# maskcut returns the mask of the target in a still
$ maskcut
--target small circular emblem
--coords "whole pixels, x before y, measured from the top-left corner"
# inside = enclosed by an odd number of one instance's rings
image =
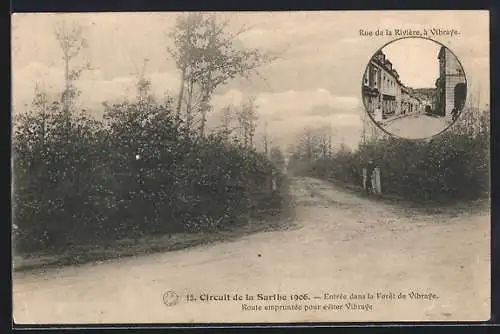
[[[173,291],[168,291],[163,294],[163,301],[166,306],[173,306],[177,304],[179,299],[179,296]]]

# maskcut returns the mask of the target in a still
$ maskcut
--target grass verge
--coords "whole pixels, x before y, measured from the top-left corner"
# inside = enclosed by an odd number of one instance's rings
[[[136,239],[123,239],[105,244],[92,244],[74,245],[59,253],[37,252],[24,255],[13,255],[12,263],[14,272],[43,272],[49,269],[73,265],[79,265],[89,263],[96,263],[161,252],[166,252],[180,250],[196,246],[211,244],[219,242],[235,240],[249,234],[288,229],[294,227],[294,210],[291,202],[279,213],[263,213],[259,219],[252,220],[248,223],[236,225],[233,229],[213,232],[193,233],[181,233],[169,235],[146,236]]]
[[[396,205],[412,211],[417,211],[421,213],[432,214],[448,214],[455,215],[463,213],[469,213],[490,210],[491,206],[491,201],[487,197],[474,200],[443,201],[428,199],[430,200],[411,200],[395,195],[384,193],[380,195],[369,195],[364,191],[363,187],[332,179],[327,180],[334,185],[345,189],[354,194],[365,198],[375,200],[390,205]]]

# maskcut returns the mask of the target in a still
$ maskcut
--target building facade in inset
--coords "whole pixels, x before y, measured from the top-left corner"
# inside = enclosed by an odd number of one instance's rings
[[[400,95],[400,90],[401,84],[399,80],[399,76],[392,66],[392,62],[386,58],[382,52],[379,52],[375,57],[375,61],[378,66],[381,79],[381,83],[380,87],[381,89],[379,98],[381,106],[383,118],[385,118],[399,114],[401,110],[400,103],[398,105],[398,95]]]
[[[436,107],[436,113],[441,116],[449,116],[454,108],[458,110],[462,110],[465,104],[467,87],[466,86],[466,78],[463,69],[458,60],[449,49],[443,46],[438,53],[439,65],[439,77],[436,81],[437,94]]]
[[[422,101],[418,98],[414,96],[410,96],[409,101],[409,112],[412,113],[418,113],[423,111],[421,109],[422,105]]]
[[[370,114],[373,114],[377,108],[381,108],[380,102],[381,82],[381,75],[379,67],[377,63],[372,59],[368,65],[365,72],[363,80],[363,95],[364,103],[367,110]]]
[[[401,112],[402,114],[406,114],[409,113],[410,109],[410,94],[408,88],[409,87],[403,86],[401,88]]]
[[[411,94],[409,90],[401,81],[398,72],[393,67],[392,62],[388,59],[382,51],[378,51],[372,58],[366,69],[363,80],[363,99],[368,112],[373,115],[375,110],[380,109],[384,119],[390,117],[411,112],[416,108],[411,105]]]

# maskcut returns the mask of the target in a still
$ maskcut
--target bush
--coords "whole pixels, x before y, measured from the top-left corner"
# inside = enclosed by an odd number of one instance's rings
[[[488,195],[490,183],[489,164],[489,131],[486,111],[475,118],[470,116],[443,134],[428,140],[408,140],[390,137],[374,140],[361,144],[356,151],[352,152],[341,150],[331,157],[318,159],[311,164],[308,174],[325,179],[333,179],[347,183],[362,186],[362,168],[371,158],[381,168],[382,191],[387,194],[391,194],[412,200],[433,200],[440,201],[476,199]]]
[[[17,120],[13,137],[14,197],[14,221],[18,228],[16,232],[16,247],[19,252],[62,248],[69,244],[115,240],[124,237],[139,237],[145,234],[210,231],[233,226],[242,216],[255,215],[264,210],[279,209],[287,193],[283,175],[273,167],[266,157],[250,149],[229,144],[221,137],[214,135],[204,138],[196,138],[174,120],[171,104],[160,105],[149,103],[124,103],[106,107],[104,122],[95,121],[84,113],[77,115],[64,112],[58,103],[53,104],[48,112],[33,111],[23,115]],[[280,181],[278,191],[272,191],[272,177]]]

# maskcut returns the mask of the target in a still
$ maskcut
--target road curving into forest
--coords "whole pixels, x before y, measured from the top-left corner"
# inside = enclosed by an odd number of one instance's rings
[[[346,321],[485,320],[489,318],[490,268],[489,212],[474,210],[443,210],[439,213],[405,208],[362,197],[344,189],[313,178],[293,178],[292,189],[296,204],[295,228],[255,234],[233,241],[195,247],[178,251],[50,270],[44,274],[14,273],[13,282],[14,320],[18,323],[119,323],[270,322]],[[172,291],[164,301],[162,297],[167,291]],[[243,300],[233,300],[237,293]],[[245,300],[247,294],[255,300]]]

